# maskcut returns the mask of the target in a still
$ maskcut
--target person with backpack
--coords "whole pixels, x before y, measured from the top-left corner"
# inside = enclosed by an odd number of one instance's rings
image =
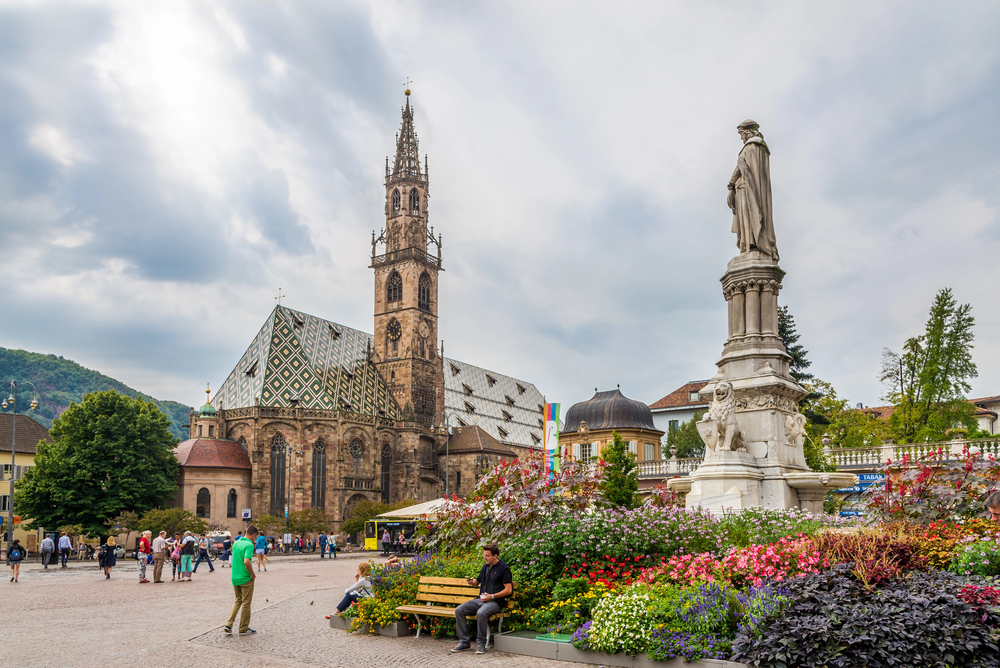
[[[20,565],[26,556],[25,550],[20,544],[19,540],[15,538],[8,552],[8,561],[10,568],[11,576],[10,581],[16,583],[18,580]]]
[[[115,548],[116,544],[114,536],[110,536],[107,540],[106,544],[102,546],[99,558],[99,564],[105,573],[106,579],[110,579],[110,574],[112,569],[116,564],[117,556],[115,552]]]
[[[187,575],[187,581],[192,581],[192,563],[194,558],[196,542],[194,537],[191,531],[186,531],[181,542],[180,553],[181,564],[179,577],[183,580],[185,572]]]
[[[254,552],[257,558],[257,571],[260,572],[261,568],[266,572],[266,564],[267,538],[262,535],[258,535],[255,539],[255,547]]]
[[[198,551],[198,558],[194,565],[193,572],[196,572],[198,566],[203,560],[207,562],[210,568],[210,572],[214,572],[214,567],[210,558],[209,555],[210,542],[206,534],[202,533],[197,543]]]

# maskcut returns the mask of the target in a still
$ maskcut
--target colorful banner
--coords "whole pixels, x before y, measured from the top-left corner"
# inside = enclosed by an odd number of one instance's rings
[[[545,470],[546,474],[560,471],[559,452],[559,420],[560,404],[556,403],[550,403],[544,405],[544,433],[543,446],[545,454]]]

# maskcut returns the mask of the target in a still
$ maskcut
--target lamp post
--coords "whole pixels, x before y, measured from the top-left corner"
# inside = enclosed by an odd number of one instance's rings
[[[0,407],[5,408],[12,404],[13,414],[12,429],[10,481],[8,507],[7,540],[7,552],[9,556],[13,538],[13,516],[15,476],[16,436],[17,401],[19,388],[24,385],[30,386],[32,393],[32,401],[28,410],[34,409],[38,406],[36,389],[33,383],[12,380],[6,384],[4,393],[9,396],[0,403]]]
[[[438,415],[443,416],[442,422],[439,428],[441,433],[446,434],[446,468],[445,491],[445,498],[448,498],[450,478],[450,470],[449,466],[450,462],[449,452],[450,436],[450,418],[453,417],[444,410],[435,414],[432,418],[431,424],[433,425]]]

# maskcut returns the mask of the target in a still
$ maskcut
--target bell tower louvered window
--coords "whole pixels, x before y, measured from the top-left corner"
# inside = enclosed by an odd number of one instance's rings
[[[387,296],[387,302],[390,303],[401,301],[403,292],[403,282],[398,272],[394,271],[390,274],[387,284],[386,292]]]
[[[431,293],[431,280],[427,272],[423,272],[418,283],[418,308],[425,311],[430,311]]]
[[[420,211],[420,197],[419,193],[416,188],[412,188],[409,194],[409,201],[410,213],[414,215],[418,215]]]

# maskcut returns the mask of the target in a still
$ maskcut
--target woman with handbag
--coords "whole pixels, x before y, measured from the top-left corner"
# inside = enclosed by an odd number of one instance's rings
[[[180,534],[175,532],[173,539],[168,542],[169,555],[172,565],[172,581],[178,578],[178,574],[180,569]]]
[[[114,536],[110,536],[107,540],[107,542],[101,549],[100,564],[105,573],[106,579],[110,579],[110,574],[113,567],[116,566],[116,559],[115,548],[116,544]]]
[[[150,582],[146,578],[146,568],[148,564],[152,562],[151,531],[147,530],[142,533],[142,536],[139,542],[137,557],[137,561],[139,565],[139,583],[146,583]]]

